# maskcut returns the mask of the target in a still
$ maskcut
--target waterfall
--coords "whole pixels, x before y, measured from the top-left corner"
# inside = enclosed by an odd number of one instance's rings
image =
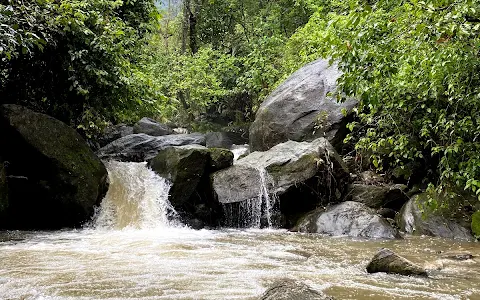
[[[121,229],[125,228],[148,229],[174,226],[176,213],[173,207],[168,200],[168,193],[171,185],[167,180],[159,176],[146,166],[146,162],[141,163],[110,161],[105,164],[108,171],[109,184],[109,189],[100,206],[95,213],[92,223],[93,227],[99,229]]]
[[[274,215],[274,209],[277,198],[275,194],[269,194],[269,187],[272,187],[274,183],[272,178],[264,168],[257,168],[259,175],[258,196],[252,199],[249,199],[245,201],[225,204],[223,206],[227,226],[232,227],[259,228],[264,227],[273,228],[275,223],[273,219]]]

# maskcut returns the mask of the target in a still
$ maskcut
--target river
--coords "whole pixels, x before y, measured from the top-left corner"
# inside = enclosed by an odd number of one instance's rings
[[[276,229],[248,229],[192,230],[158,215],[172,216],[171,208],[166,201],[167,192],[158,179],[143,167],[131,164],[112,171],[112,165],[109,166],[111,186],[93,225],[80,230],[44,232],[30,232],[8,231],[0,232],[0,299],[53,299],[57,300],[116,299],[256,299],[277,279],[286,278],[297,279],[338,299],[480,299],[480,260],[455,261],[444,257],[447,252],[467,252],[480,257],[480,244],[425,237],[408,237],[402,240],[365,240],[343,237],[337,238],[311,234],[294,233]],[[425,278],[383,274],[367,274],[365,268],[369,260],[381,247],[386,247],[430,270],[430,278]],[[161,222],[152,221],[152,215],[148,212],[153,212]],[[137,180],[128,186],[125,180]],[[139,186],[143,188],[144,193],[138,193]],[[132,200],[140,205],[132,205]]]

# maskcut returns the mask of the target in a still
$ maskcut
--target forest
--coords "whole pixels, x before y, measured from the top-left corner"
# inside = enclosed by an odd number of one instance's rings
[[[416,183],[451,200],[459,196],[480,199],[480,52],[480,0],[386,0],[382,1],[296,0],[257,1],[245,0],[193,0],[156,2],[148,0],[1,0],[0,8],[0,102],[20,104],[52,116],[74,127],[87,139],[94,139],[108,125],[122,123],[132,123],[145,116],[198,131],[206,131],[222,126],[244,126],[252,122],[259,106],[269,93],[299,67],[318,58],[325,58],[337,62],[343,74],[339,81],[338,101],[354,98],[360,102],[355,109],[355,120],[348,125],[350,133],[344,141],[352,153],[368,161],[370,166],[389,176]],[[429,203],[434,207],[450,205],[451,201],[433,201]]]

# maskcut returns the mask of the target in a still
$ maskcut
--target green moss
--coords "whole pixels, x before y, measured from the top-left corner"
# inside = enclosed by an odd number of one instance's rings
[[[477,239],[480,238],[480,211],[476,211],[472,216],[471,227],[471,229],[473,233]]]
[[[218,170],[230,167],[233,163],[233,160],[234,156],[232,152],[230,150],[221,148],[209,148],[208,150],[210,157],[210,167],[214,170]]]

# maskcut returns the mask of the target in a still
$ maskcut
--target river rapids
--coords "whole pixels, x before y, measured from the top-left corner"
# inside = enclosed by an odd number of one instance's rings
[[[141,164],[112,162],[107,164],[110,180],[110,189],[91,224],[82,229],[48,232],[26,232],[10,231],[0,232],[0,299],[53,299],[57,300],[118,299],[257,299],[274,280],[285,278],[297,279],[338,299],[480,299],[480,260],[455,261],[444,257],[445,252],[467,252],[480,257],[480,247],[478,243],[458,242],[430,237],[412,237],[401,240],[365,240],[342,237],[335,238],[312,234],[291,233],[284,230],[254,229],[192,230],[175,221],[175,212],[167,200],[169,184]],[[430,278],[423,278],[384,274],[367,274],[365,267],[380,247],[387,247],[416,263],[426,266],[430,271]]]

